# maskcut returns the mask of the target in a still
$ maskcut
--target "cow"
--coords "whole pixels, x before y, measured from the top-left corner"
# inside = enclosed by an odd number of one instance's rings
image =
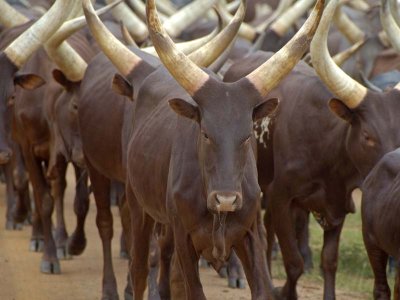
[[[149,243],[155,221],[172,226],[175,251],[185,285],[186,299],[205,299],[198,276],[198,255],[201,254],[215,265],[221,264],[229,255],[233,245],[242,261],[254,299],[272,298],[272,283],[268,273],[263,248],[263,232],[260,213],[260,190],[258,186],[252,130],[253,120],[266,116],[276,108],[279,101],[265,97],[269,90],[281,80],[298,61],[306,50],[316,28],[323,8],[323,1],[319,1],[313,13],[295,38],[272,59],[250,75],[233,84],[223,83],[206,71],[198,67],[176,48],[172,41],[167,37],[156,13],[154,1],[147,1],[147,19],[151,38],[159,56],[166,68],[161,67],[146,77],[139,85],[131,78],[134,89],[134,116],[132,128],[133,132],[128,145],[126,194],[130,209],[133,233],[131,275],[135,299],[142,299],[148,272],[147,260]],[[121,67],[137,77],[139,71],[149,67],[148,63],[136,55],[131,54]],[[84,1],[84,6],[89,5],[91,1]],[[265,77],[274,80],[264,82]],[[243,3],[238,11],[245,9]]]
[[[267,193],[271,218],[269,228],[276,232],[281,248],[287,275],[287,280],[280,292],[281,299],[297,299],[296,284],[303,271],[303,262],[297,246],[292,218],[293,205],[314,212],[324,230],[324,246],[322,251],[321,262],[324,278],[324,299],[335,299],[335,274],[337,267],[338,246],[340,234],[346,214],[354,211],[354,204],[351,198],[351,192],[361,185],[362,181],[378,160],[386,153],[400,146],[400,137],[397,129],[399,125],[397,116],[400,112],[398,87],[381,94],[367,89],[347,75],[333,63],[326,46],[326,41],[329,24],[337,4],[336,0],[330,2],[326,8],[319,27],[311,45],[312,63],[318,75],[309,67],[301,63],[292,71],[270,95],[280,97],[283,101],[267,127],[268,134],[264,135],[266,146],[264,150],[260,147],[259,157],[265,156],[263,160],[269,162],[268,166],[259,166],[260,176],[263,171],[267,179],[263,184]],[[252,71],[271,55],[259,52],[232,67],[226,74],[225,80],[233,81]],[[286,126],[289,119],[293,126]]]
[[[400,150],[399,148],[384,155],[369,173],[362,185],[362,203],[361,207],[363,239],[374,275],[374,282],[373,295],[374,299],[391,299],[391,292],[387,281],[386,268],[389,255],[396,259],[400,258],[399,253],[400,241],[398,235],[399,226],[398,217],[399,186],[400,162]],[[397,265],[394,293],[394,299],[399,299],[400,285],[399,268]]]

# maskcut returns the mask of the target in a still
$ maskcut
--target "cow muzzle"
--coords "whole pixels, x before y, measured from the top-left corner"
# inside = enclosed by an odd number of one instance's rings
[[[0,165],[7,164],[10,160],[12,156],[12,151],[8,149],[6,150],[0,151]]]
[[[209,210],[216,212],[233,212],[241,208],[242,204],[242,197],[241,193],[237,192],[230,192],[214,191],[209,194],[207,204]]]

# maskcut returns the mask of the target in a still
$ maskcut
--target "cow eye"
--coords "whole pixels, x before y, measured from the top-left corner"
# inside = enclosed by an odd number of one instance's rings
[[[202,132],[203,137],[207,140],[209,140],[209,136],[206,134],[208,133]]]
[[[375,140],[366,132],[364,130],[363,135],[364,139],[367,145],[371,147],[374,147],[376,144]]]

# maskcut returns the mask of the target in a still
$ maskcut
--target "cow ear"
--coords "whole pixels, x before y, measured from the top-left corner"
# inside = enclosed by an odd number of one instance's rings
[[[256,121],[266,117],[273,113],[276,109],[279,103],[279,100],[276,98],[273,98],[269,99],[256,106],[253,110],[253,121]]]
[[[125,96],[132,100],[133,100],[133,88],[131,84],[125,78],[119,74],[115,74],[112,81],[112,87],[113,91],[120,95]]]
[[[353,120],[354,114],[351,109],[346,106],[341,100],[335,98],[331,98],[329,102],[329,107],[332,112],[342,119],[350,123]]]
[[[23,75],[18,75],[14,77],[14,85],[18,85],[23,88],[29,90],[33,90],[45,84],[45,80],[41,77],[37,75],[33,74],[21,74]]]
[[[53,77],[55,81],[65,88],[67,90],[69,90],[73,82],[70,81],[61,70],[55,69],[52,72]]]
[[[169,100],[169,104],[172,109],[178,114],[187,118],[200,122],[200,113],[198,107],[195,106],[191,104],[184,100],[177,98]]]

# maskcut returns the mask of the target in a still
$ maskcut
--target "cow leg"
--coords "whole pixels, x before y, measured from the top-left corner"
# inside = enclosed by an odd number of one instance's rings
[[[66,178],[65,180],[67,166],[67,162],[64,160],[57,162],[57,175],[55,179],[51,180],[52,194],[53,198],[55,202],[56,214],[56,218],[55,239],[57,250],[57,255],[58,259],[66,259],[70,258],[67,252],[67,246],[68,234],[66,230],[65,220],[64,215],[64,199],[66,184]]]
[[[206,298],[203,291],[199,276],[199,268],[198,264],[199,258],[190,237],[186,232],[183,226],[180,221],[174,216],[173,225],[175,251],[179,264],[182,276],[184,280],[186,297],[187,300],[205,300]]]
[[[137,202],[136,198],[127,183],[126,192],[127,200],[129,205],[129,209],[131,217],[132,241],[131,254],[131,260],[130,271],[135,300],[143,300],[144,293],[146,288],[149,271],[148,257],[149,257],[150,242],[153,234],[154,224],[154,220],[144,212],[141,206]]]
[[[394,289],[394,300],[399,300],[400,298],[400,267],[398,262],[396,259],[396,273]]]
[[[74,164],[75,177],[76,181],[76,187],[74,203],[74,210],[77,220],[77,224],[75,229],[73,233],[70,237],[67,244],[67,249],[69,254],[74,255],[78,255],[82,254],[86,246],[86,239],[84,230],[84,226],[87,215],[89,208],[89,197],[88,180],[88,176],[87,172],[83,169]]]
[[[61,272],[59,262],[57,256],[56,245],[52,235],[52,224],[51,217],[54,207],[54,201],[50,193],[50,188],[44,176],[42,165],[40,160],[36,159],[31,151],[29,145],[25,145],[23,148],[23,153],[30,180],[32,184],[35,202],[35,209],[40,215],[41,222],[43,227],[44,242],[43,255],[40,268],[41,272],[49,274],[57,274]],[[35,245],[37,251],[40,242],[39,240],[34,240]],[[31,248],[32,246],[32,240],[31,242]]]
[[[246,285],[246,281],[241,263],[234,250],[232,252],[228,261],[228,283],[229,287],[234,288],[244,289]]]
[[[266,230],[267,244],[267,252],[266,250],[267,264],[269,269],[270,275],[272,271],[272,260],[275,255],[274,254],[276,251],[277,244],[275,238],[275,232],[273,228],[272,218],[271,213],[271,209],[267,207],[264,216],[264,225]]]
[[[158,284],[157,280],[159,272],[160,249],[153,233],[150,243],[149,262],[148,288],[148,299],[151,300],[161,300],[160,296]]]
[[[103,270],[102,293],[102,300],[119,300],[117,289],[117,285],[112,262],[112,255],[111,242],[113,235],[113,219],[110,206],[110,180],[99,173],[87,162],[88,169],[96,204],[97,209],[96,222],[102,243],[103,253]]]
[[[286,283],[285,284],[279,293],[282,299],[293,300],[297,299],[296,285],[299,278],[303,272],[303,260],[299,251],[297,243],[294,225],[292,221],[291,208],[289,201],[289,197],[285,195],[286,188],[279,189],[275,188],[272,193],[271,202],[271,213],[274,229],[278,238],[282,254],[287,277]]]
[[[170,280],[170,286],[171,298],[161,298],[164,299],[187,299],[185,289],[185,285],[178,259],[176,253],[173,253],[172,260],[171,259]]]
[[[338,252],[340,235],[343,227],[343,222],[331,230],[324,230],[324,239],[322,252],[321,257],[321,266],[323,271],[324,283],[324,300],[335,300],[335,278],[337,269],[338,259]]]
[[[246,234],[241,243],[235,246],[236,252],[242,263],[251,292],[252,299],[273,299],[273,287],[271,278],[268,270],[265,253],[265,244],[262,240],[262,233],[256,221],[250,231]]]
[[[369,233],[363,228],[363,234],[364,242],[367,252],[372,269],[374,274],[374,286],[373,293],[374,299],[385,300],[390,300],[391,294],[387,279],[386,269],[387,265],[388,255],[372,242],[368,237]]]
[[[160,298],[164,300],[171,299],[170,280],[171,266],[173,257],[174,247],[174,243],[173,236],[172,227],[165,224],[162,228],[162,234],[160,235],[158,240],[160,249],[160,265],[159,288]],[[180,272],[179,266],[177,261],[178,272]],[[182,285],[183,291],[185,287]]]
[[[304,263],[304,271],[309,272],[313,269],[312,252],[309,245],[309,212],[306,211],[300,208],[296,208],[297,212],[296,213],[296,233],[299,250],[303,259]]]
[[[6,215],[6,230],[22,229],[22,227],[17,228],[17,224],[14,221],[14,213],[16,205],[16,201],[14,189],[13,178],[13,167],[11,162],[6,163],[8,164],[3,165],[6,187],[6,200],[7,204]]]

